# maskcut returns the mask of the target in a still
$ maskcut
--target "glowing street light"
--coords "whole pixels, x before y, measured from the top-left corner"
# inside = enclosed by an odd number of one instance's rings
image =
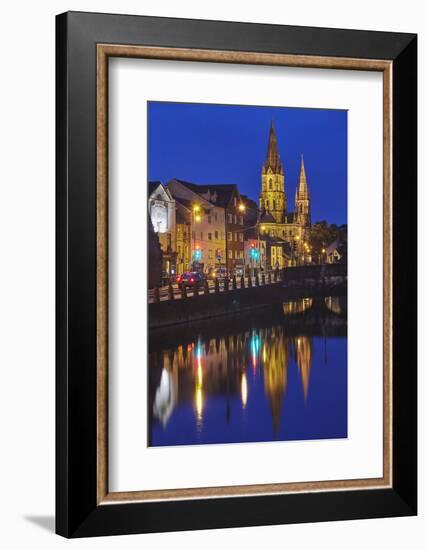
[[[238,208],[240,212],[245,212],[245,205],[242,203],[240,203]]]
[[[198,224],[201,220],[201,216],[198,214],[196,214],[195,217],[195,222],[198,222]]]

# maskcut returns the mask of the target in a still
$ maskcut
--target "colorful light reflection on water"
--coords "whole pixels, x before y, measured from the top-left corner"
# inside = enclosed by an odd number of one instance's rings
[[[227,327],[224,322],[215,323],[194,335],[190,329],[172,345],[160,344],[149,352],[149,445],[154,446],[287,440],[303,440],[347,437],[347,338],[342,329],[335,333],[334,324],[324,336],[311,325],[308,331],[304,321],[291,329],[284,321],[286,313],[285,309],[282,317],[265,315],[236,320]]]

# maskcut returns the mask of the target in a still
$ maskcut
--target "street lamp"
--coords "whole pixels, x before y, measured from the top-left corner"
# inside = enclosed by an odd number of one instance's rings
[[[246,209],[244,204],[242,203],[240,203],[238,207],[238,210],[243,213],[244,211],[245,213],[245,209]]]

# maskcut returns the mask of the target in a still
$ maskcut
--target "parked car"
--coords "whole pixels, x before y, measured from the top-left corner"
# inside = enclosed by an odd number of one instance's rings
[[[205,279],[204,273],[197,272],[185,272],[181,275],[176,277],[176,281],[180,288],[186,287],[195,288],[199,288],[203,286]]]

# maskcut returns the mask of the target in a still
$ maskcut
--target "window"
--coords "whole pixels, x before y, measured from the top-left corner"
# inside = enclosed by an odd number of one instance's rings
[[[231,223],[232,223],[233,219],[233,217],[231,213],[228,213],[228,222]]]
[[[200,235],[200,239],[203,240],[203,232],[201,231]]]
[[[269,182],[269,189],[272,190],[272,179],[270,179]]]
[[[215,212],[214,217],[215,222],[219,221],[218,220],[218,216],[217,212]]]
[[[235,232],[234,235],[234,239],[236,243],[238,240],[238,233]]]
[[[210,240],[211,242],[212,238],[212,233],[208,233],[208,240]]]
[[[228,241],[232,241],[233,237],[232,232],[228,232]]]
[[[241,249],[241,251],[239,251],[239,258],[242,259],[244,258],[244,253]]]
[[[273,209],[274,211],[276,206],[276,202],[274,199],[273,201]]]
[[[218,231],[215,231],[215,239],[218,240],[219,236]]]
[[[235,213],[234,218],[234,224],[237,224],[237,216]]]
[[[265,206],[266,204],[266,209],[269,209],[269,200],[266,200]]]
[[[229,250],[228,253],[228,258],[231,259],[232,259],[233,255],[232,257],[232,250]]]
[[[213,253],[212,249],[209,249],[208,256],[211,261],[213,257]]]
[[[239,216],[239,224],[242,225],[243,225],[243,216]]]
[[[242,232],[240,233],[239,234],[239,241],[242,242],[243,242],[244,238],[244,236]]]
[[[224,241],[225,239],[225,233],[223,232],[221,232],[221,240]]]
[[[212,223],[212,219],[211,215],[208,215],[208,223],[211,224]]]
[[[237,204],[237,199],[238,198],[234,197],[234,205],[236,208]]]

